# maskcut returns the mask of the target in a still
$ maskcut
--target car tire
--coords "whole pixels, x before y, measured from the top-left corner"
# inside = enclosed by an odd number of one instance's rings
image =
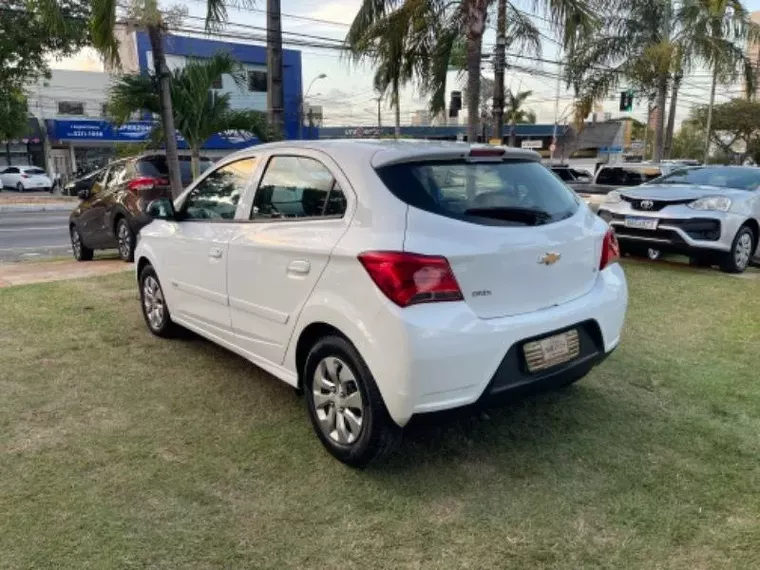
[[[162,338],[171,338],[177,336],[179,328],[172,320],[162,287],[155,270],[150,264],[143,268],[139,276],[140,298],[142,314],[151,333]]]
[[[22,193],[26,190],[25,189],[22,182],[18,182],[16,188],[17,192]]]
[[[753,256],[757,237],[749,226],[742,226],[737,233],[732,242],[730,250],[723,257],[721,268],[724,272],[737,274],[742,273],[746,270]]]
[[[134,254],[136,243],[135,235],[129,226],[125,218],[120,218],[116,225],[116,233],[119,256],[124,262],[132,262],[134,259]]]
[[[402,430],[390,417],[374,379],[366,364],[354,346],[341,336],[328,336],[319,340],[312,348],[307,356],[303,371],[303,383],[309,416],[316,434],[328,452],[345,464],[359,468],[390,453],[400,442]]]
[[[81,262],[93,260],[94,252],[92,249],[85,246],[82,240],[81,235],[78,229],[74,224],[70,228],[70,235],[72,246],[72,251],[75,259]]]

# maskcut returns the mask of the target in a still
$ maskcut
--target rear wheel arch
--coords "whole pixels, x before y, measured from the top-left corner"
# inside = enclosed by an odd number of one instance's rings
[[[341,331],[336,327],[324,322],[313,322],[305,327],[299,335],[295,351],[295,358],[296,370],[298,377],[298,388],[302,390],[304,383],[304,369],[308,355],[311,350],[320,339],[329,336],[337,336],[345,339],[349,342],[351,342],[349,338]]]

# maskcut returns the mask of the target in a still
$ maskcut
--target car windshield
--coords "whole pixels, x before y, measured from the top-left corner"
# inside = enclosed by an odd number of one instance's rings
[[[739,167],[698,167],[696,168],[683,168],[675,170],[669,174],[651,182],[651,184],[677,184],[700,185],[755,191],[760,185],[760,168],[749,167],[745,168]]]
[[[169,172],[166,158],[162,155],[141,158],[138,163],[138,170],[142,175],[160,178],[168,178]],[[180,156],[179,159],[182,183],[183,186],[188,186],[193,180],[190,157],[186,156]],[[200,161],[200,173],[202,173],[214,163],[210,160],[201,156]]]
[[[44,169],[38,168],[26,168],[28,169],[24,169],[24,172],[31,175],[44,175],[45,173]]]
[[[578,201],[574,193],[549,170],[538,162],[521,160],[508,160],[501,162],[434,161],[396,164],[378,168],[378,174],[390,191],[409,205],[441,215],[486,225],[539,225],[562,220],[572,215],[578,209]]]

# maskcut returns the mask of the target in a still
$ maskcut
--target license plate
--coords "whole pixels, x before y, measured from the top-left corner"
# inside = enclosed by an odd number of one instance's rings
[[[625,226],[629,228],[638,229],[652,230],[656,230],[658,225],[658,219],[654,218],[636,217],[629,217],[631,216],[625,218]]]
[[[568,331],[542,339],[526,343],[523,348],[529,372],[534,372],[549,368],[576,358],[579,354],[580,349],[578,331],[573,329]]]

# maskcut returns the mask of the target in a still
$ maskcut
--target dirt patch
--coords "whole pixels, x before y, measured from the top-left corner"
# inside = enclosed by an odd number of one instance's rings
[[[35,263],[22,263],[0,264],[0,288],[21,285],[44,282],[90,277],[132,270],[134,264],[127,264],[120,260],[103,259],[90,262],[77,262],[72,260]]]

